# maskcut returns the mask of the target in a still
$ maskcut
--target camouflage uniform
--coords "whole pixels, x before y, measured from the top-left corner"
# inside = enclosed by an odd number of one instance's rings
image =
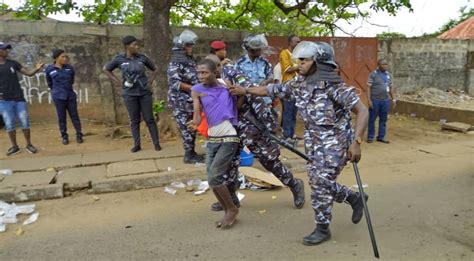
[[[193,110],[193,104],[190,92],[180,90],[180,84],[184,83],[192,85],[198,84],[196,68],[196,63],[194,60],[188,59],[188,61],[178,62],[170,62],[167,72],[169,89],[168,92],[168,105],[172,108],[173,114],[180,130],[185,151],[190,150],[194,150],[196,133],[188,130],[186,123],[192,120]]]
[[[347,200],[348,196],[354,193],[347,187],[336,182],[336,178],[341,172],[346,163],[347,151],[354,137],[354,133],[351,127],[351,110],[359,100],[354,87],[349,87],[344,84],[333,84],[316,80],[314,75],[308,77],[298,76],[284,84],[270,84],[267,88],[270,95],[288,99],[295,99],[298,110],[305,125],[305,147],[306,153],[312,160],[308,165],[309,185],[310,183],[312,205],[315,211],[315,221],[319,224],[329,224],[332,217],[331,213],[333,201],[340,203]]]
[[[253,110],[255,116],[270,130],[277,128],[276,121],[270,107],[264,100],[263,97],[258,97],[247,95],[241,110],[237,129],[239,137],[243,146],[247,146],[250,150],[265,168],[267,170],[271,172],[284,184],[290,187],[294,186],[296,181],[293,176],[290,170],[279,160],[280,152],[279,146],[268,137],[263,135],[257,128],[242,116],[242,114],[249,110]],[[230,66],[224,66],[221,78],[229,80],[233,84],[237,84],[243,87],[249,88],[255,85],[241,72]]]

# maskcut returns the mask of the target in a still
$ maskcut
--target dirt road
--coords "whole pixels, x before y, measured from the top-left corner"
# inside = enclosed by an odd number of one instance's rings
[[[0,234],[0,260],[313,260],[317,259],[336,260],[371,260],[373,256],[365,220],[354,226],[350,221],[351,208],[345,204],[335,204],[331,240],[319,246],[309,247],[302,245],[301,238],[313,230],[312,212],[308,196],[306,206],[300,210],[293,209],[290,191],[284,189],[262,192],[241,191],[247,196],[243,201],[238,224],[232,229],[224,232],[212,226],[221,215],[208,209],[214,198],[209,192],[199,198],[181,190],[176,196],[164,193],[162,188],[148,190],[100,195],[100,201],[94,201],[92,195],[82,194],[58,200],[36,202],[40,216],[37,222],[29,226],[9,225],[5,233]],[[390,145],[376,143],[363,145],[363,160],[360,165],[364,183],[368,184],[367,190],[370,195],[369,205],[382,259],[387,260],[474,260],[474,137],[460,134],[440,132],[436,124],[423,121],[392,116],[389,132]],[[338,180],[345,185],[355,184],[352,168],[347,167]],[[14,232],[20,227],[26,232],[18,237]],[[306,173],[297,173],[299,177],[306,179]],[[45,136],[42,144],[48,142]],[[306,186],[307,197],[310,192]],[[49,150],[41,153],[53,153]]]

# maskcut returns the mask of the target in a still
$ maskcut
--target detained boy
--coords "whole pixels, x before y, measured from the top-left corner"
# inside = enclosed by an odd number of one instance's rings
[[[193,86],[191,90],[191,95],[193,100],[194,112],[193,120],[188,125],[189,128],[194,130],[201,123],[200,112],[204,111],[208,125],[207,156],[206,163],[208,180],[209,184],[218,200],[224,208],[225,214],[221,220],[217,222],[217,226],[224,229],[232,227],[235,221],[239,211],[237,207],[232,200],[231,195],[226,185],[227,177],[231,170],[231,163],[232,159],[238,152],[239,140],[235,126],[237,125],[237,99],[231,95],[226,87],[217,81],[217,75],[218,73],[215,61],[205,59],[198,64],[197,69],[199,84]]]

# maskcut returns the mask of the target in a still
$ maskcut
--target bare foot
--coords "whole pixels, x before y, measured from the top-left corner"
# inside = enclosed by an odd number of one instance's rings
[[[227,229],[231,228],[236,221],[236,218],[239,212],[239,210],[238,208],[234,206],[233,208],[229,209],[228,210],[221,221],[221,229]]]

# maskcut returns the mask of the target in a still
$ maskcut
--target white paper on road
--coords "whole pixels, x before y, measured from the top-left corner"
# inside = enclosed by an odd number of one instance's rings
[[[164,192],[171,194],[171,195],[175,195],[177,191],[174,189],[170,187],[166,186]]]
[[[350,187],[357,189],[360,187],[356,184],[355,184]],[[364,188],[367,188],[369,186],[366,184],[362,184],[363,189]]]
[[[179,189],[180,188],[185,188],[186,186],[184,183],[180,182],[173,182],[169,185],[171,185],[171,187]]]
[[[33,223],[36,222],[39,216],[39,213],[37,212],[35,213],[33,213],[28,219],[23,222],[23,225],[28,225]]]
[[[204,181],[199,184],[198,191],[194,192],[194,195],[200,195],[204,194],[208,189],[209,191],[209,186],[208,181]]]
[[[3,232],[7,231],[6,230],[6,225],[1,223],[0,224],[0,233]]]
[[[241,200],[242,202],[242,200],[245,196],[245,194],[238,192],[236,194],[240,202]]]

